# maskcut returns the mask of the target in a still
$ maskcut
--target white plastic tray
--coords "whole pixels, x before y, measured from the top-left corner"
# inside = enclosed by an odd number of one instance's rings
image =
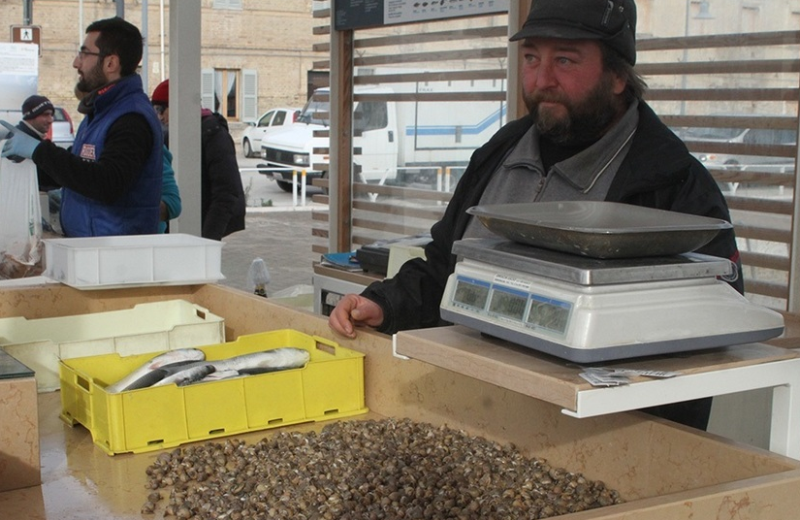
[[[60,389],[59,362],[65,359],[115,353],[125,356],[221,343],[225,341],[224,319],[199,306],[184,300],[167,301],[138,304],[131,309],[30,320],[23,317],[0,318],[0,348],[35,372],[37,387],[40,392]]]
[[[104,289],[120,287],[155,285],[185,285],[201,283],[212,283],[224,278],[221,269],[221,250],[224,243],[185,234],[145,235],[52,239],[45,239],[45,276],[79,289]]]

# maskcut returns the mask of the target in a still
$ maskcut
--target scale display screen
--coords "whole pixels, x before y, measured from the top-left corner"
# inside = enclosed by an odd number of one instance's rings
[[[453,296],[453,302],[465,306],[472,307],[478,309],[484,309],[489,296],[490,284],[479,280],[463,277],[459,277],[457,283],[455,292]]]
[[[536,295],[531,295],[531,306],[526,323],[533,326],[562,334],[565,334],[568,325],[571,306],[568,302],[543,297]]]
[[[500,289],[495,286],[492,296],[489,310],[494,314],[522,322],[524,318],[528,295],[525,293],[514,291]]]
[[[530,290],[530,284],[518,277],[505,278],[493,276],[491,281],[477,277],[460,274],[456,276],[454,288],[449,299],[451,305],[473,315],[481,316],[490,320],[507,320],[516,322],[522,327],[547,333],[564,336],[569,327],[573,304],[569,300],[556,298],[535,293]]]

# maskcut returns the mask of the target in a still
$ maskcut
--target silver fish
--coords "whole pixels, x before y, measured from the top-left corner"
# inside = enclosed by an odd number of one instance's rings
[[[224,370],[220,371],[215,371],[209,374],[203,378],[200,382],[207,382],[224,380],[242,376],[238,371],[234,370]]]
[[[213,364],[208,362],[197,362],[189,365],[181,366],[173,368],[168,366],[162,369],[166,374],[163,378],[151,385],[151,387],[163,386],[174,383],[178,386],[185,386],[202,380],[209,375],[215,372],[215,368]]]
[[[247,354],[220,360],[197,362],[185,365],[160,369],[164,374],[163,379],[153,382],[152,387],[176,383],[179,387],[203,381],[216,380],[239,376],[256,374],[302,367],[310,360],[310,354],[305,349],[291,348],[287,347]],[[211,368],[207,373],[203,371],[209,367]]]
[[[310,353],[303,349],[287,347],[241,355],[221,360],[211,361],[217,371],[235,370],[241,374],[255,374],[301,367],[310,361]]]
[[[153,358],[125,377],[105,388],[106,392],[111,393],[117,393],[130,390],[149,387],[154,383],[165,377],[164,373],[159,370],[165,367],[185,364],[205,359],[205,353],[198,349],[189,348],[185,349],[178,349],[166,352]]]

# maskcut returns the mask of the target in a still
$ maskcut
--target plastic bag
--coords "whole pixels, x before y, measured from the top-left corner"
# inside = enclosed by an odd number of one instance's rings
[[[28,159],[17,163],[2,157],[0,161],[0,233],[0,279],[20,278],[42,274],[42,223],[36,165]]]

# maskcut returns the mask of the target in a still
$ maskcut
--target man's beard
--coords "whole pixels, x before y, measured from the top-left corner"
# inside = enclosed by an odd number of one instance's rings
[[[102,61],[98,60],[96,66],[89,70],[87,74],[80,78],[76,85],[76,89],[82,92],[87,93],[91,92],[100,87],[106,84],[106,79],[102,69]]]
[[[525,94],[525,103],[534,120],[534,124],[540,135],[548,138],[553,142],[564,145],[576,145],[597,140],[617,117],[620,110],[620,101],[613,91],[612,86],[612,75],[604,74],[596,86],[583,100],[573,101],[558,93],[540,92],[532,94]],[[562,105],[566,110],[566,116],[557,116],[547,109],[539,110],[542,102],[554,102]]]

